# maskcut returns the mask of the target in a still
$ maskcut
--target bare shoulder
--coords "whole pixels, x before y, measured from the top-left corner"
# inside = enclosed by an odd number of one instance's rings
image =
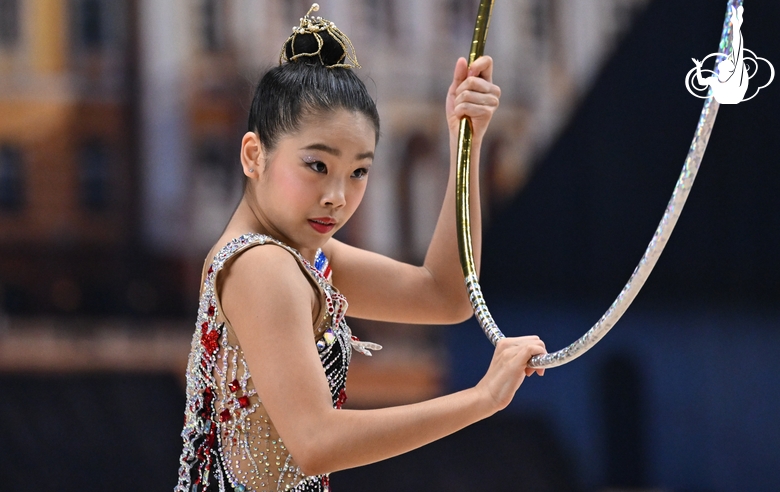
[[[268,288],[277,289],[284,286],[293,287],[297,285],[310,290],[308,282],[297,261],[290,252],[274,244],[255,246],[243,252],[225,265],[221,279],[222,284],[236,283],[246,287],[258,288],[264,290]]]
[[[298,263],[291,253],[276,245],[269,244],[255,246],[243,252],[225,266],[219,278],[218,288],[224,313],[234,326],[244,324],[240,321],[254,320],[261,312],[264,317],[273,317],[280,311],[311,313],[312,303],[315,299],[312,287]]]

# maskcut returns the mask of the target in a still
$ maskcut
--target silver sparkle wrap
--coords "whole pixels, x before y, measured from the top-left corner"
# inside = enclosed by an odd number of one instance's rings
[[[685,162],[670,199],[658,226],[646,250],[629,279],[615,300],[601,318],[580,338],[570,345],[559,351],[540,356],[533,356],[528,365],[534,368],[551,368],[565,364],[579,357],[589,350],[608,333],[623,315],[645,283],[666,245],[671,235],[687,199],[701,164],[717,114],[719,103],[713,99],[711,89],[705,101],[695,133]],[[490,341],[495,344],[504,336],[490,314],[482,294],[476,273],[469,272],[464,277],[477,320]],[[719,46],[720,53],[731,54],[731,10],[743,5],[743,0],[728,0],[726,16]]]

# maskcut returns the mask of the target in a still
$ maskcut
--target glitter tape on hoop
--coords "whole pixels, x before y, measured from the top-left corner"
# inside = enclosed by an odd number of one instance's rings
[[[713,98],[711,88],[702,110],[695,134],[682,170],[661,220],[646,250],[628,281],[607,311],[581,338],[562,350],[541,356],[534,356],[528,364],[534,368],[552,368],[568,363],[585,353],[607,334],[623,315],[645,283],[669,239],[685,204],[701,164],[716,117],[719,105]],[[476,318],[488,338],[494,345],[504,336],[491,316],[483,297],[474,265],[471,236],[469,197],[472,127],[467,117],[461,120],[459,135],[456,198],[458,238],[460,258],[466,285]],[[478,12],[469,59],[469,64],[483,54],[494,0],[481,0]],[[730,12],[743,4],[743,0],[729,0],[725,21],[719,46],[721,53],[730,54],[731,48],[729,41],[732,31]]]

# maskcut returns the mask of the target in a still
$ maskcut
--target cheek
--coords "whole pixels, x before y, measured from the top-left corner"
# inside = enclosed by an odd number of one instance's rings
[[[311,194],[311,183],[302,176],[295,172],[285,173],[278,177],[274,184],[278,195],[281,195],[282,201],[288,205],[306,200]]]
[[[358,207],[362,200],[366,190],[367,182],[368,181],[364,180],[353,184],[349,189],[349,197],[347,197],[347,202],[353,211]]]

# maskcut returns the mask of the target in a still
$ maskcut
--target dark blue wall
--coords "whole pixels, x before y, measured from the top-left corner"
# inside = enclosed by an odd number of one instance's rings
[[[606,487],[617,471],[610,467],[609,427],[616,423],[609,418],[622,403],[603,399],[605,384],[621,374],[609,371],[611,360],[627,358],[634,363],[639,373],[627,398],[638,398],[641,406],[636,425],[640,431],[634,450],[642,460],[643,473],[636,485],[676,491],[759,491],[780,490],[780,350],[780,313],[726,310],[656,310],[639,308],[631,311],[593,350],[567,365],[549,370],[544,377],[527,379],[507,412],[543,417],[550,425],[558,444],[572,461],[581,488]],[[531,306],[515,304],[493,307],[497,321],[507,335],[539,334],[551,350],[561,349],[583,334],[601,316],[596,307]],[[453,390],[477,384],[489,364],[492,347],[476,324],[470,321],[449,331]],[[629,466],[619,461],[613,465]]]
[[[528,184],[513,203],[496,216],[485,236],[483,275],[484,287],[493,297],[518,294],[528,299],[611,302],[637,263],[661,217],[685,159],[703,104],[684,89],[684,76],[693,66],[692,57],[701,58],[717,50],[726,2],[710,0],[655,0],[614,56],[548,155],[539,163]],[[773,305],[780,301],[780,132],[780,80],[776,80],[750,102],[721,106],[699,176],[674,234],[641,298],[679,304],[716,302]],[[743,30],[746,46],[780,67],[780,2],[747,2]],[[756,79],[768,73],[764,66]]]
[[[547,418],[586,489],[615,485],[661,487],[665,490],[709,491],[780,490],[780,360],[780,81],[776,80],[753,100],[737,105],[721,106],[701,171],[676,230],[649,281],[621,323],[593,351],[573,363],[526,382],[511,410]],[[495,218],[485,236],[482,279],[486,297],[501,326],[509,334],[538,334],[556,351],[580,337],[606,310],[634,269],[663,212],[690,145],[702,104],[684,88],[684,77],[693,61],[717,50],[727,2],[708,0],[654,0],[610,61],[556,143],[538,165],[525,190]],[[746,47],[780,67],[780,2],[746,0],[743,33]],[[450,334],[454,389],[475,383],[486,369],[492,349],[476,326],[458,327]]]

